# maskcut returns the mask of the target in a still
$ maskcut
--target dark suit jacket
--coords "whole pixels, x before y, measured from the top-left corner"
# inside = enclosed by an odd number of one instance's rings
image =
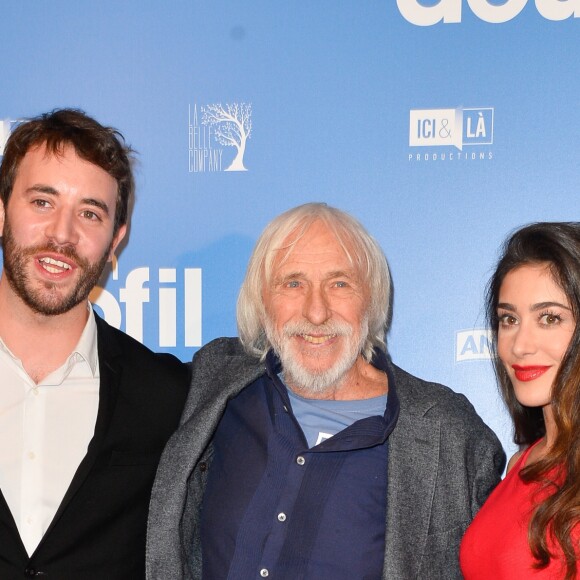
[[[389,439],[385,556],[382,580],[459,580],[461,576],[458,558],[459,542],[468,524],[499,480],[505,463],[505,455],[496,436],[482,421],[466,398],[441,385],[420,380],[391,364],[400,406],[398,422]],[[152,494],[149,519],[147,554],[147,578],[151,580],[197,580],[201,579],[200,509],[213,453],[211,440],[228,401],[266,371],[264,364],[245,354],[237,339],[216,339],[196,353],[192,366],[192,384],[180,426],[168,443],[161,460]]]
[[[189,369],[172,355],[155,354],[129,336],[115,329],[96,316],[100,375],[99,407],[94,434],[87,451],[50,526],[33,555],[29,559],[4,497],[0,493],[0,579],[5,580],[35,577],[50,580],[130,580],[143,578],[147,513],[151,489],[160,455],[167,440],[177,426],[189,385]]]

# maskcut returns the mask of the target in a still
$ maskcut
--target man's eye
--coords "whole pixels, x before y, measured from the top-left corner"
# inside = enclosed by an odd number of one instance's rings
[[[82,216],[90,220],[100,220],[100,217],[94,212],[90,210],[85,210],[82,212]]]
[[[285,285],[289,288],[296,288],[300,286],[300,285],[299,281],[295,280],[291,281],[290,281]]]

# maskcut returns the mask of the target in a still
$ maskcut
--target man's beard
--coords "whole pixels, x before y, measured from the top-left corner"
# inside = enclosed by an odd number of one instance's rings
[[[48,316],[64,314],[83,301],[87,300],[92,289],[97,283],[107,262],[112,243],[99,261],[91,264],[88,260],[79,256],[72,246],[59,246],[51,242],[33,247],[24,247],[16,245],[9,222],[6,216],[2,241],[4,261],[4,273],[15,294],[30,308],[37,313]],[[78,267],[80,274],[75,287],[65,296],[58,290],[58,285],[50,282],[44,282],[44,288],[32,288],[27,271],[27,267],[31,261],[31,257],[42,252],[56,252],[74,261]]]
[[[368,318],[364,316],[357,333],[350,324],[332,320],[320,326],[314,325],[306,321],[286,323],[279,334],[273,322],[268,318],[265,325],[266,336],[280,360],[282,364],[284,379],[289,387],[293,386],[305,393],[315,395],[320,395],[340,385],[354,365],[364,346],[368,332]],[[326,369],[306,368],[299,360],[295,353],[297,347],[293,342],[293,337],[301,335],[333,335],[345,337],[342,356],[331,367]],[[315,362],[319,354],[315,351],[302,356],[309,356],[311,361]],[[324,357],[327,351],[321,353]]]

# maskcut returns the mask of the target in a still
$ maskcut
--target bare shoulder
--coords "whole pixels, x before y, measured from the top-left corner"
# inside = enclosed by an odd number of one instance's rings
[[[520,450],[513,455],[508,462],[506,473],[510,473],[509,472],[514,466],[521,457],[523,454],[525,450]]]

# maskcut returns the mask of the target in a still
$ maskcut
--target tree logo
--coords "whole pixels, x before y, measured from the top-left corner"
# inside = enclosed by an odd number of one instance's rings
[[[201,125],[198,119],[197,105],[189,108],[189,172],[240,171],[247,171],[244,161],[247,141],[251,138],[252,129],[251,108],[251,103],[219,103],[200,106],[201,118]],[[223,147],[231,147],[235,149],[235,157],[224,170],[222,164]]]

